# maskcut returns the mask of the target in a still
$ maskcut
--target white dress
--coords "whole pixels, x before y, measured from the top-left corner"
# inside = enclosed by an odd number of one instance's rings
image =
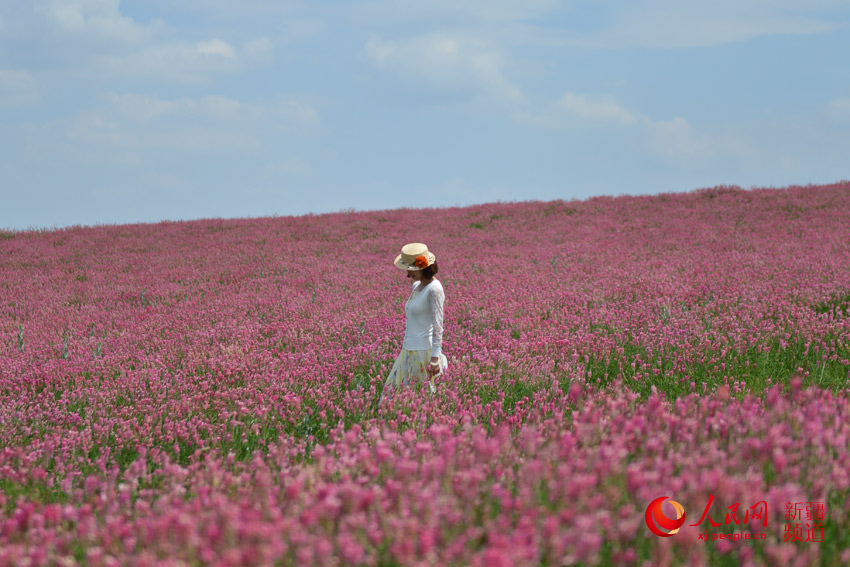
[[[447,360],[442,350],[443,321],[445,294],[441,283],[435,278],[421,290],[419,282],[414,282],[411,293],[405,305],[406,323],[405,334],[402,348],[384,384],[382,399],[394,388],[412,384],[419,386],[427,382],[431,395],[437,390],[433,381],[428,379],[427,369],[432,357],[438,357],[441,373],[447,368]]]

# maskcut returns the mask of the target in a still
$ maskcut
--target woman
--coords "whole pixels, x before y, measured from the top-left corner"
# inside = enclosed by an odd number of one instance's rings
[[[405,271],[408,278],[413,280],[412,291],[405,305],[406,327],[402,348],[385,382],[381,400],[394,388],[408,386],[411,382],[417,385],[427,381],[431,395],[435,392],[434,378],[442,373],[447,366],[447,360],[442,351],[444,292],[441,282],[433,278],[438,272],[435,256],[421,243],[411,243],[402,247],[401,252],[394,261],[395,266]]]

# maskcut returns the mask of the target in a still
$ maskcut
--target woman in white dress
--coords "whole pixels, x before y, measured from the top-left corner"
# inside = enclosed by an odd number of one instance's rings
[[[443,314],[445,295],[441,282],[434,277],[438,271],[435,257],[423,243],[411,243],[402,247],[401,252],[394,261],[395,266],[405,271],[408,278],[413,281],[411,294],[405,304],[406,323],[405,334],[402,348],[384,384],[381,401],[394,389],[410,385],[419,386],[427,382],[431,394],[436,393],[434,378],[442,374],[447,366],[447,359],[442,352]]]

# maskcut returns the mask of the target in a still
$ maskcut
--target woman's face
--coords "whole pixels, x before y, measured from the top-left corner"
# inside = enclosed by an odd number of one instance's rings
[[[422,270],[408,270],[407,274],[407,278],[411,279],[414,281],[420,281],[422,278]]]

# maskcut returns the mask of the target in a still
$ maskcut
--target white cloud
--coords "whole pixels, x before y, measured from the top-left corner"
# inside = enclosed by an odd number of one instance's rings
[[[140,24],[120,13],[119,0],[51,0],[36,4],[36,10],[42,14],[53,27],[61,32],[78,36],[88,39],[105,39],[123,43],[140,41],[150,39],[162,28],[162,22],[156,21],[146,25]]]
[[[118,0],[37,0],[26,10],[19,10],[12,14],[16,38],[23,39],[38,36],[43,39],[43,50],[62,50],[52,54],[76,62],[66,70],[77,74],[94,75],[100,80],[116,77],[135,77],[164,79],[180,83],[195,84],[208,82],[211,77],[222,72],[237,72],[257,64],[267,64],[273,60],[273,43],[266,37],[249,37],[234,41],[225,37],[199,37],[188,40],[176,29],[157,19],[143,22],[123,14]]]
[[[519,111],[515,113],[515,120],[520,123],[542,128],[562,128],[577,123],[583,123],[614,126],[631,126],[646,119],[629,110],[615,101],[609,96],[584,94],[571,92],[567,92],[553,104],[541,111],[537,112]]]
[[[288,136],[310,133],[318,122],[318,117],[311,105],[288,99],[283,99],[269,102],[245,102],[223,96],[210,96],[169,100],[140,94],[111,94],[104,97],[105,104],[98,108],[80,113],[69,121],[28,129],[31,148],[41,140],[52,138],[78,147],[73,151],[112,151],[120,162],[132,164],[166,150],[179,154],[205,154],[251,152],[262,150],[270,139],[280,138],[282,131]]]
[[[315,125],[319,123],[320,119],[315,109],[310,105],[289,99],[283,99],[274,104],[264,106],[265,115],[272,119],[289,121],[306,125]]]
[[[672,160],[701,160],[711,157],[713,153],[709,143],[697,135],[688,121],[680,117],[676,117],[668,121],[652,121],[647,119],[643,121],[645,140],[650,151],[658,156]]]
[[[198,52],[203,55],[217,55],[231,60],[236,59],[236,51],[231,45],[221,40],[216,39],[208,41],[200,42],[194,44]]]
[[[635,130],[640,134],[649,153],[664,159],[677,160],[703,160],[713,156],[712,143],[706,138],[699,136],[685,118],[677,117],[667,121],[654,120],[645,115],[631,111],[607,96],[568,92],[557,101],[541,112],[533,113],[523,111],[515,113],[515,120],[519,123],[541,128],[555,129],[588,127],[597,128],[605,126],[627,130]]]
[[[67,130],[66,134],[69,139],[81,142],[102,144],[114,147],[118,145],[128,145],[133,143],[133,139],[128,135],[120,122],[104,113],[96,112],[89,112],[78,115]]]
[[[267,40],[255,40],[247,42],[240,51],[231,44],[219,39],[213,39],[194,43],[184,42],[152,43],[130,53],[101,55],[98,59],[102,67],[117,75],[153,77],[163,78],[186,84],[205,82],[211,74],[222,72],[238,72],[256,60],[267,60],[271,52],[271,43]]]
[[[101,147],[111,152],[131,152],[124,159],[131,162],[138,151],[145,153],[137,155],[149,158],[158,151],[168,151],[179,155],[198,154],[229,154],[256,151],[263,147],[260,137],[249,129],[228,127],[219,123],[183,119],[178,123],[166,123],[162,121],[154,123],[136,122],[101,111],[93,111],[78,115],[65,130],[66,139],[74,143],[84,144],[91,148]]]
[[[514,0],[431,0],[427,2],[411,2],[407,0],[375,0],[358,3],[352,10],[352,17],[358,21],[365,21],[371,24],[384,22],[388,23],[434,21],[462,23],[480,22],[489,23],[520,21],[538,17],[545,13],[558,8],[561,3],[556,0],[525,0],[521,2]]]
[[[440,92],[462,94],[512,101],[517,101],[523,98],[521,90],[505,78],[502,70],[505,64],[503,54],[490,43],[457,34],[433,34],[395,41],[388,41],[373,37],[368,40],[364,49],[365,57],[378,68],[404,81],[416,84]]]
[[[30,104],[38,100],[38,90],[37,83],[34,77],[27,72],[12,70],[6,70],[0,69],[0,105],[19,105]]]
[[[112,94],[104,96],[110,113],[119,114],[137,121],[147,121],[162,117],[172,120],[176,117],[191,117],[225,119],[240,121],[285,121],[309,125],[318,122],[318,115],[310,105],[289,99],[281,99],[273,102],[261,103],[246,103],[227,97],[211,95],[197,98],[184,98],[173,100],[162,99],[148,95],[134,94]]]
[[[840,120],[850,120],[850,97],[846,98],[840,98],[834,99],[825,105],[824,110],[829,117]]]
[[[626,125],[633,125],[638,120],[634,114],[618,104],[607,98],[594,99],[585,95],[568,92],[556,103],[560,110],[583,119]]]
[[[161,99],[150,95],[134,94],[118,94],[112,93],[105,96],[108,113],[141,122],[164,118],[170,121],[177,117],[256,122],[264,121],[275,122],[282,121],[309,126],[318,123],[319,118],[314,108],[308,104],[285,98],[271,102],[245,103],[232,98],[212,95],[195,98],[184,98],[172,100]]]
[[[373,37],[367,41],[365,48],[366,56],[374,63],[380,67],[384,67],[397,50],[397,44],[389,41],[383,41],[377,38]]]
[[[118,95],[113,93],[105,96],[111,110],[126,117],[141,121],[147,121],[169,115],[207,115],[220,118],[235,115],[243,105],[237,100],[216,96],[208,96],[194,99],[186,98],[175,100],[166,100],[147,95],[133,94]]]
[[[459,29],[476,33],[499,45],[541,45],[551,47],[592,47],[605,49],[638,46],[669,48],[703,47],[742,41],[763,36],[814,34],[838,29],[843,25],[835,12],[847,8],[847,0],[648,0],[626,2],[566,2],[554,0],[532,0],[525,2],[509,0],[438,0],[411,3],[407,0],[372,0],[355,4],[351,9],[353,21],[373,29],[379,26],[420,30]],[[541,25],[545,18],[558,24]]]
[[[245,57],[252,59],[264,59],[270,57],[273,52],[273,44],[268,38],[261,38],[259,39],[251,40],[245,43],[243,47],[243,53]]]
[[[834,7],[846,6],[846,2],[830,0],[805,2],[794,0],[713,0],[709,2],[702,0],[648,0],[633,4],[619,14],[616,21],[608,28],[588,38],[592,44],[601,47],[643,46],[669,48],[703,47],[743,41],[762,36],[812,34],[838,29],[840,25],[829,19],[826,13]]]

